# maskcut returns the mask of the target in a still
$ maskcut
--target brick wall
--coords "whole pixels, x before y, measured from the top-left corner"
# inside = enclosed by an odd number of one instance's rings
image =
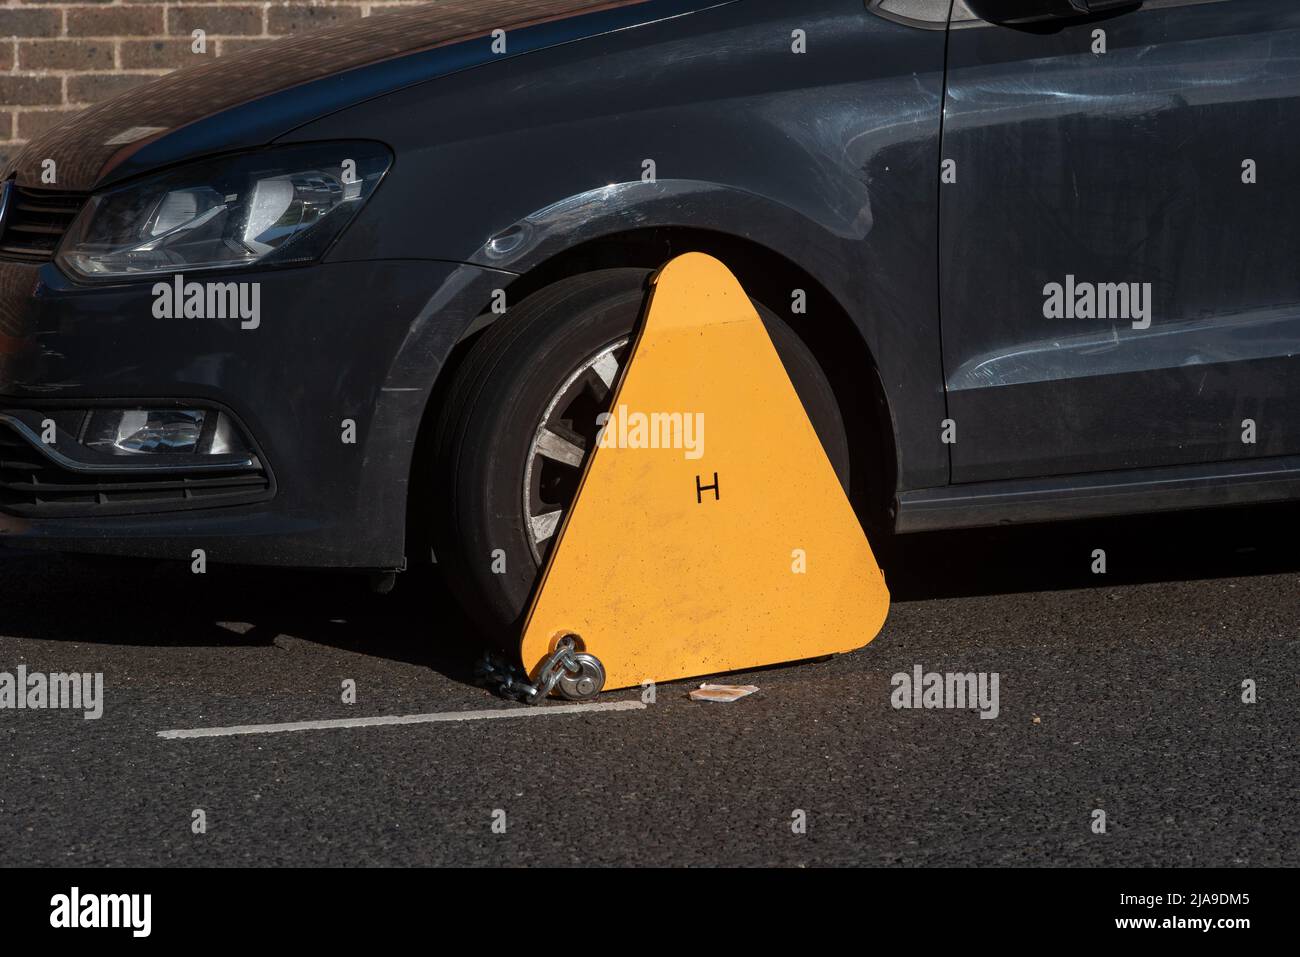
[[[63,3],[58,0],[0,0],[0,164],[24,142],[79,109],[170,71],[323,25],[379,13],[388,8],[417,4],[428,0],[326,0],[314,2],[172,2],[168,0],[104,0],[100,2]],[[204,30],[205,52],[194,52],[194,30]]]

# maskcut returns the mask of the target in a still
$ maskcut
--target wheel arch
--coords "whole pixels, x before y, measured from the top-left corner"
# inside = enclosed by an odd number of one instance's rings
[[[711,229],[682,226],[654,226],[613,232],[569,246],[535,263],[506,286],[508,301],[514,304],[565,278],[600,269],[623,267],[656,269],[675,256],[692,250],[713,255],[728,266],[751,296],[782,317],[810,349],[831,384],[843,418],[850,447],[851,499],[863,524],[876,529],[892,526],[898,463],[895,423],[874,356],[848,311],[815,275],[786,255],[751,239]],[[485,302],[479,319],[468,327],[441,370],[425,411],[414,468],[428,459],[430,423],[445,399],[445,390],[479,335],[501,317],[492,313],[490,302]],[[798,315],[791,309],[795,289],[806,292],[807,311]],[[419,503],[412,502],[408,511],[415,513]],[[414,523],[409,534],[419,536]]]

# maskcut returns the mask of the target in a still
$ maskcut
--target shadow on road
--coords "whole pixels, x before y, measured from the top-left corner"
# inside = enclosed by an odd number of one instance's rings
[[[878,556],[895,601],[1042,591],[1283,573],[1300,570],[1300,551],[1296,541],[1300,528],[1300,503],[1034,526],[1005,527],[896,537],[880,545]],[[1105,552],[1106,574],[1093,573],[1096,549]]]
[[[470,681],[482,650],[464,616],[432,571],[410,573],[392,595],[371,594],[366,578],[349,574],[209,565],[206,575],[191,575],[188,563],[0,550],[0,635],[38,640],[145,647],[244,647],[270,644],[283,636],[364,654],[430,667],[456,680]]]
[[[431,571],[408,573],[391,596],[368,594],[364,580],[348,575],[260,569],[211,568],[206,576],[193,576],[186,564],[0,551],[0,635],[42,640],[155,647],[245,646],[271,643],[281,635],[357,653],[429,667],[457,681],[471,682],[482,647],[456,604]],[[906,536],[875,544],[895,602],[1281,573],[1300,570],[1296,534],[1300,527],[1300,505],[1287,505],[1129,519]],[[1092,573],[1096,548],[1106,552],[1106,575]]]

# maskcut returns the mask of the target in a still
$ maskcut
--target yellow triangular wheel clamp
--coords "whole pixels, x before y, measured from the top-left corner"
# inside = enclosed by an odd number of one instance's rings
[[[522,664],[533,678],[563,635],[577,635],[580,650],[597,657],[604,668],[606,690],[811,658],[860,648],[877,636],[886,618],[890,598],[873,553],[759,316],[740,284],[720,261],[694,252],[670,261],[655,278],[646,316],[624,367],[610,416],[551,552],[526,621],[521,643]]]

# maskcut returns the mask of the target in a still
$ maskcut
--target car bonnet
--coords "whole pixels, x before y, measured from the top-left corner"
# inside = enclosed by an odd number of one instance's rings
[[[677,0],[443,0],[437,3],[339,24],[175,72],[77,114],[31,141],[8,165],[0,179],[15,176],[19,185],[85,192],[137,174],[192,158],[262,145],[315,118],[396,89],[485,63],[501,54],[491,43],[497,29],[507,31],[509,56],[718,4]]]

